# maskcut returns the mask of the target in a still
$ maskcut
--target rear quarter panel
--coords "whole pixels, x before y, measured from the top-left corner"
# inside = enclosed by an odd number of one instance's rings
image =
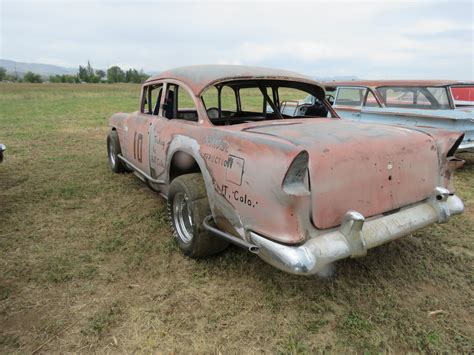
[[[212,162],[215,151],[211,142],[203,151],[209,168],[213,172],[222,201],[226,207],[238,211],[243,224],[246,228],[277,239],[281,242],[294,243],[304,240],[304,231],[298,229],[305,224],[297,219],[306,213],[298,210],[303,209],[302,201],[283,192],[282,187],[282,182],[291,163],[300,150],[289,144],[243,132],[223,136],[222,141],[228,144],[227,161],[227,166],[222,167]]]
[[[218,226],[222,229],[245,238],[246,231],[252,230],[276,240],[287,243],[296,243],[305,239],[305,234],[301,227],[304,223],[300,219],[303,213],[298,213],[298,209],[304,209],[308,218],[309,198],[301,199],[286,195],[281,188],[282,182],[290,164],[300,150],[287,142],[240,131],[232,127],[225,129],[217,127],[203,127],[203,129],[194,131],[194,137],[198,145],[199,153],[198,161],[207,185],[209,199],[214,218]],[[177,150],[172,147],[170,154]],[[181,134],[187,135],[186,131]]]

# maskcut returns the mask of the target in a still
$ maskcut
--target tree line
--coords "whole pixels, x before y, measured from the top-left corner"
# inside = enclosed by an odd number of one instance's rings
[[[87,66],[79,66],[78,71],[76,75],[70,75],[66,74],[62,75],[51,75],[47,78],[30,71],[26,73],[21,77],[16,73],[8,73],[5,68],[0,67],[0,81],[22,82],[33,83],[41,83],[47,81],[54,83],[142,83],[150,76],[141,70],[132,69],[124,70],[117,66],[113,66],[107,69],[107,71],[94,69],[88,60]]]

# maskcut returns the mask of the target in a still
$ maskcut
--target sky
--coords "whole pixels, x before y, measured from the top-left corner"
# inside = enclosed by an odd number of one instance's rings
[[[107,68],[113,65],[150,71],[159,71],[179,66],[197,64],[232,64],[255,65],[288,69],[316,77],[352,76],[365,79],[445,79],[474,80],[474,1],[358,1],[268,2],[230,1],[210,2],[199,1],[185,2],[98,0],[66,1],[0,0],[0,58],[26,62],[42,63],[73,67],[90,62],[94,68]]]

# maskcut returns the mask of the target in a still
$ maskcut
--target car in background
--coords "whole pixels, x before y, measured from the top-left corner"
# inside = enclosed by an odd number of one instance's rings
[[[4,151],[6,150],[6,146],[4,144],[0,144],[0,162],[4,161],[3,160]]]
[[[457,151],[474,151],[474,83],[449,81],[438,81],[380,80],[378,81],[362,81],[328,82],[324,83],[326,91],[326,97],[333,107],[342,118],[362,122],[372,122],[392,124],[400,124],[410,126],[424,126],[435,127],[464,133],[464,138]]]
[[[451,96],[452,94],[454,104],[456,108],[469,107],[469,106],[474,107],[474,84],[458,84],[450,86]]]
[[[230,243],[243,247],[279,269],[294,274],[309,275],[327,272],[335,261],[349,257],[362,257],[372,248],[404,236],[432,224],[447,222],[452,215],[463,213],[463,203],[454,193],[452,181],[454,170],[464,163],[453,155],[462,138],[462,134],[429,128],[417,129],[370,123],[359,123],[340,119],[326,100],[324,88],[317,82],[303,75],[283,70],[256,67],[224,65],[205,65],[172,69],[150,78],[143,84],[135,112],[114,114],[111,118],[107,146],[110,168],[115,173],[132,172],[167,199],[170,218],[177,244],[185,255],[195,258],[206,257],[221,251]],[[316,97],[301,116],[282,106],[282,102],[299,100],[308,96]]]
[[[300,116],[313,115],[321,117],[326,117],[331,115],[323,99],[318,99],[311,95],[307,95],[304,97],[293,97],[290,99],[282,100],[279,105],[280,111],[283,114],[287,116],[296,117]],[[271,107],[267,103],[267,113],[272,113],[273,111]]]

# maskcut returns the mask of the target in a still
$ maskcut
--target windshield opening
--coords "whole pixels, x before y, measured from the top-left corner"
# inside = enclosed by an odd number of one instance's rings
[[[377,90],[383,99],[386,107],[405,108],[430,109],[451,109],[450,101],[449,101],[447,89],[446,87],[379,87]]]
[[[237,80],[217,84],[206,89],[201,96],[209,118],[214,125],[230,125],[256,121],[265,121],[281,119],[327,117],[336,117],[324,98],[324,91],[320,86],[298,82],[279,80]]]

